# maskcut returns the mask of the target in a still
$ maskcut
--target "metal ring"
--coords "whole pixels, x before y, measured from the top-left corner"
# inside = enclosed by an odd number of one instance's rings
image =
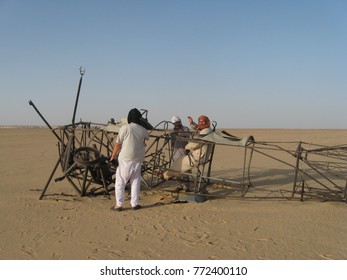
[[[79,147],[75,152],[74,156],[74,160],[78,165],[83,166],[91,166],[98,163],[100,159],[100,152],[96,149],[92,147]]]

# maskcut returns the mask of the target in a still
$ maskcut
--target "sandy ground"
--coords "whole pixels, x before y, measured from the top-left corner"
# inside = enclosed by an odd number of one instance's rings
[[[246,260],[329,259],[347,260],[347,205],[343,202],[328,201],[322,203],[318,198],[302,202],[298,199],[290,200],[284,198],[292,187],[292,172],[288,166],[261,155],[254,155],[254,164],[251,174],[255,187],[250,189],[245,198],[241,198],[237,192],[229,196],[210,199],[203,203],[173,203],[169,193],[164,193],[159,189],[150,190],[146,189],[141,193],[141,202],[143,209],[136,211],[129,210],[117,213],[109,209],[114,203],[113,192],[110,199],[102,196],[94,197],[80,197],[66,181],[51,183],[43,200],[39,200],[40,194],[57,159],[56,140],[48,130],[43,128],[0,128],[1,159],[0,180],[0,259],[4,260],[105,259],[141,260],[152,259],[242,259]],[[253,135],[257,141],[303,141],[325,145],[345,144],[347,139],[347,130],[232,130],[228,131],[240,137]],[[219,176],[230,176],[239,178],[242,174],[242,151],[234,151],[228,147],[217,146],[212,174]]]

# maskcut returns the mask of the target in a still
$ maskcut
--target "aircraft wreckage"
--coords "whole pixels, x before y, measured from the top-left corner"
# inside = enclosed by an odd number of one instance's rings
[[[317,199],[325,201],[346,201],[347,193],[347,144],[332,146],[324,146],[300,141],[295,143],[271,142],[258,141],[251,136],[242,138],[236,137],[224,130],[220,131],[216,130],[217,123],[213,122],[214,133],[201,137],[192,132],[176,135],[175,138],[197,142],[202,146],[206,145],[208,151],[191,172],[183,175],[188,175],[194,187],[193,192],[189,194],[194,201],[201,202],[210,197],[226,197],[248,199],[260,199],[273,198],[298,199],[302,201],[310,199]],[[113,119],[104,125],[81,121],[75,122],[76,113],[84,71],[81,66],[79,84],[71,124],[60,126],[53,128],[42,115],[30,99],[29,103],[48,127],[58,141],[58,153],[57,160],[40,195],[39,199],[43,198],[53,178],[57,182],[66,179],[80,196],[103,194],[108,196],[114,188],[114,177],[117,165],[109,161],[113,148],[114,142],[120,128],[126,121],[117,121]],[[158,175],[164,170],[171,169],[173,151],[171,146],[172,136],[172,122],[164,121],[153,127],[148,120],[148,111],[141,109],[143,124],[149,131],[150,139],[147,143],[145,160],[142,167],[142,179],[143,187],[147,189],[166,191],[173,193],[165,180]],[[264,172],[252,171],[252,160],[255,154],[279,163],[287,168],[283,170],[291,189],[281,189],[281,185],[276,187],[268,194],[259,194],[257,183],[252,182],[260,178]],[[214,172],[213,167],[215,153],[217,146],[227,146],[238,150],[238,159],[241,164],[233,178],[222,176],[222,172]],[[59,166],[62,174],[56,175]],[[273,196],[276,191],[281,196]],[[227,170],[229,166],[223,166]]]

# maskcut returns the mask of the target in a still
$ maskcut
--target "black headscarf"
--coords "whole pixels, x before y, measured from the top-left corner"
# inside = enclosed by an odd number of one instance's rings
[[[129,124],[131,123],[135,123],[140,125],[140,121],[142,116],[139,110],[135,108],[134,108],[130,110],[128,114],[128,118],[127,119]]]
[[[135,123],[142,126],[143,127],[148,130],[152,130],[153,128],[153,126],[146,120],[148,119],[143,118],[141,113],[138,109],[134,108],[129,111],[128,117],[127,119],[129,124],[131,123]]]

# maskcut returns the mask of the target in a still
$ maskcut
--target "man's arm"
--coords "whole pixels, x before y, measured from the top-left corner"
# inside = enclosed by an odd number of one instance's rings
[[[113,151],[111,156],[110,161],[114,160],[117,156],[122,146],[122,144],[117,142],[116,142],[114,146]]]

